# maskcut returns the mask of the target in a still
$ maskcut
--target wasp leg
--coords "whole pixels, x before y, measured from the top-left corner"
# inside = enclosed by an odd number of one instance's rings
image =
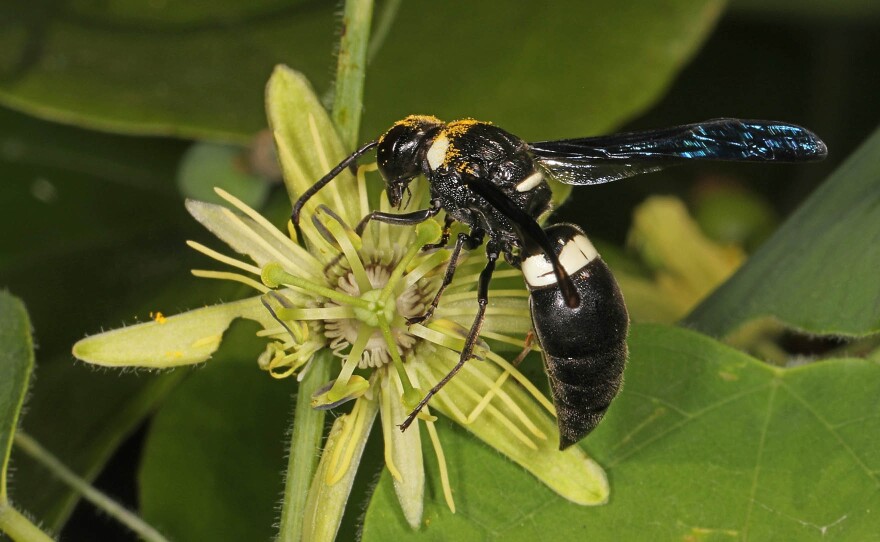
[[[431,200],[431,208],[400,214],[389,213],[378,211],[372,211],[361,220],[355,229],[357,234],[361,235],[370,221],[374,220],[394,225],[415,225],[423,222],[437,215],[442,208],[439,200]]]
[[[511,363],[514,367],[518,367],[519,365],[532,350],[532,344],[535,338],[534,330],[529,330],[525,338],[524,343],[524,348],[520,353]]]
[[[468,360],[472,357],[472,353],[484,321],[486,309],[488,302],[488,293],[489,283],[495,268],[496,262],[500,254],[493,242],[487,250],[487,263],[480,275],[478,290],[478,311],[468,334],[458,362],[426,395],[399,426],[402,432],[407,429],[430,400],[449,380],[456,375]]]
[[[474,243],[481,244],[483,235],[481,230],[476,230],[469,234],[461,233],[458,236],[450,257],[443,280],[431,303],[422,315],[406,319],[409,325],[421,323],[430,318],[435,310],[444,291],[452,282],[462,248],[464,247],[470,250],[474,248]]]
[[[444,224],[440,241],[433,243],[424,245],[421,250],[425,251],[447,247],[450,236],[451,225],[456,221],[447,214],[444,219]]]
[[[285,298],[273,290],[271,290],[267,293],[260,297],[261,304],[266,308],[274,320],[276,320],[288,333],[296,342],[296,336],[290,328],[277,314],[269,302],[269,298],[276,300],[282,307],[289,308],[290,304]]]

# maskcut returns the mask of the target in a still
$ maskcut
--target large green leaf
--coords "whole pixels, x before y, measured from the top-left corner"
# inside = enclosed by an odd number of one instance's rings
[[[850,336],[862,336],[880,331],[880,194],[880,130],[878,130],[822,185],[750,259],[739,271],[687,316],[687,323],[715,336],[728,334],[749,320],[760,317],[773,317],[788,325],[811,333]]]
[[[206,3],[174,2],[159,5],[146,0],[132,0],[107,3],[77,2],[13,2],[0,10],[6,29],[0,52],[0,100],[9,105],[45,118],[119,132],[167,134],[233,139],[251,134],[264,126],[262,88],[275,63],[292,63],[326,83],[333,36],[333,4],[265,0],[244,3],[233,0]]]
[[[256,356],[261,346],[253,339],[254,326],[233,326],[223,345],[211,362],[195,373],[169,397],[153,421],[144,454],[140,476],[140,501],[145,518],[175,540],[211,540],[215,541],[268,540],[275,532],[278,496],[283,488],[283,471],[286,463],[284,437],[293,408],[292,392],[296,389],[296,379],[276,380],[257,368]]]
[[[875,440],[880,431],[880,364],[863,360],[834,360],[788,369],[774,368],[692,331],[652,325],[634,327],[630,340],[631,352],[624,388],[605,420],[583,444],[608,471],[612,490],[611,503],[601,507],[581,508],[562,500],[518,468],[462,433],[443,432],[458,511],[454,516],[444,506],[435,468],[431,471],[433,494],[425,509],[425,527],[413,533],[402,518],[388,477],[384,475],[367,510],[363,540],[658,540],[814,540],[825,539],[862,541],[875,538],[880,529],[876,510],[880,503],[880,457]]]
[[[30,325],[27,313],[22,302],[4,291],[0,291],[0,506],[7,505],[7,469],[12,442],[27,389],[34,362]]]
[[[368,71],[364,139],[386,130],[392,120],[413,113],[431,113],[448,120],[469,116],[496,122],[520,136],[533,140],[585,135],[605,131],[640,112],[654,102],[713,27],[725,3],[718,0],[687,0],[619,2],[612,0],[568,0],[539,4],[498,0],[489,2],[405,2],[389,40]]]
[[[265,124],[262,108],[262,88],[274,64],[285,63],[308,75],[317,88],[327,89],[330,72],[335,3],[290,3],[277,0],[244,3],[228,0],[193,7],[190,3],[157,4],[148,0],[133,0],[106,5],[86,2],[16,3],[0,11],[6,29],[0,49],[0,102],[39,116],[114,131],[244,140]],[[579,135],[607,128],[651,104],[707,34],[724,4],[719,0],[671,0],[661,3],[644,0],[623,4],[609,0],[568,0],[541,5],[496,0],[480,2],[406,2],[374,64],[366,91],[369,116],[365,133],[376,134],[405,114],[429,111],[448,116],[474,115],[505,122],[517,130],[529,129],[537,137],[539,128],[558,127],[563,131],[542,136]]]

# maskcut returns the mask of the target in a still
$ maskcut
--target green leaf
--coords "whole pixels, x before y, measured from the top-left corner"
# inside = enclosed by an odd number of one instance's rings
[[[5,291],[0,291],[0,508],[7,503],[7,472],[12,442],[28,386],[30,375],[34,365],[33,346],[30,331],[30,323],[27,312],[22,302]]]
[[[48,6],[43,4],[15,2],[0,11],[0,18],[13,28],[4,37],[0,51],[0,102],[41,117],[116,132],[172,135],[245,141],[248,136],[265,126],[261,87],[276,63],[295,64],[325,83],[334,33],[333,6],[316,9],[310,3],[270,0],[242,3],[235,0],[223,0],[207,4],[181,3],[155,4],[145,0],[134,0],[107,5],[85,2]]]
[[[278,496],[283,488],[283,472],[285,465],[284,436],[294,403],[291,397],[298,383],[293,379],[276,380],[258,369],[256,359],[263,342],[254,339],[255,325],[234,325],[213,361],[197,371],[169,397],[153,421],[143,457],[140,473],[140,500],[144,519],[161,528],[172,540],[211,540],[215,541],[268,540],[275,534]]]
[[[459,431],[442,433],[459,511],[453,516],[443,504],[436,469],[428,461],[432,495],[426,505],[424,526],[417,534],[406,525],[394,499],[389,477],[384,475],[368,507],[362,540],[579,540],[587,536],[591,540],[725,540],[732,539],[779,540],[867,540],[877,535],[880,525],[875,511],[880,504],[880,457],[875,444],[880,425],[880,363],[854,359],[826,361],[789,369],[773,368],[697,333],[676,328],[642,324],[634,327],[630,338],[631,354],[624,387],[605,420],[583,444],[610,475],[612,500],[605,507],[578,507],[559,498],[521,470]]]
[[[188,198],[220,204],[223,200],[214,191],[215,186],[221,188],[232,194],[254,208],[260,207],[266,200],[270,186],[268,182],[262,179],[246,167],[247,149],[238,146],[201,142],[196,142],[187,150],[180,163],[177,179],[180,192]]]
[[[660,3],[647,0],[623,3],[612,0],[568,0],[540,4],[500,1],[430,3],[404,2],[392,32],[381,52],[371,64],[367,79],[364,139],[380,134],[390,126],[390,121],[412,113],[433,114],[445,120],[470,116],[495,122],[527,140],[583,136],[606,131],[646,109],[663,93],[678,70],[688,61],[711,30],[725,3],[717,0],[674,0]]]
[[[795,212],[734,276],[720,287],[687,317],[686,323],[714,336],[729,334],[750,320],[761,317],[773,317],[788,325],[810,333],[849,336],[863,336],[880,331],[880,274],[880,130],[878,130]]]
[[[244,3],[228,0],[203,5],[132,0],[107,9],[103,4],[80,2],[43,10],[40,4],[14,3],[11,10],[0,8],[0,21],[9,21],[10,28],[0,45],[0,103],[46,118],[111,131],[244,141],[265,125],[261,89],[273,66],[282,62],[307,74],[314,87],[328,88],[336,4],[266,0]],[[411,113],[433,112],[444,117],[475,116],[504,123],[530,137],[581,136],[605,130],[651,105],[709,32],[724,4],[719,0],[673,0],[661,3],[644,0],[623,5],[612,0],[567,0],[540,6],[496,0],[479,2],[404,3],[382,49],[368,68],[366,134],[372,139],[397,119]],[[548,89],[553,89],[553,102],[547,102]]]

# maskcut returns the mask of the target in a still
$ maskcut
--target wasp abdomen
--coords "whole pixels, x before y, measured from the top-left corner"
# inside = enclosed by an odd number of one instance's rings
[[[560,449],[564,449],[583,438],[597,426],[620,388],[627,355],[626,340],[628,328],[628,316],[621,293],[610,271],[581,230],[571,224],[560,224],[546,230],[557,250],[558,258],[568,273],[582,301],[576,308],[569,308],[553,273],[550,262],[542,252],[527,254],[523,264],[523,271],[531,293],[530,304],[534,328],[541,347],[557,413],[560,436]]]

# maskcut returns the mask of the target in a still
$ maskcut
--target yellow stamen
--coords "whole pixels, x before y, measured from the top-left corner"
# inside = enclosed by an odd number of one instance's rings
[[[248,277],[236,273],[226,272],[222,272],[207,270],[194,269],[190,272],[195,276],[201,278],[228,280],[242,283],[255,289],[264,294],[270,291],[270,289],[258,282]]]
[[[362,433],[365,420],[364,400],[357,399],[351,413],[343,417],[343,426],[337,441],[339,443],[334,449],[326,474],[325,481],[326,485],[332,485],[342,479],[350,467],[353,456],[359,444],[352,436]]]
[[[187,241],[187,245],[197,251],[220,262],[254,274],[259,276],[261,271],[260,268],[222,254],[199,243],[194,241]]]
[[[314,308],[283,308],[278,310],[279,316],[286,320],[332,320],[354,318],[354,312],[350,306],[333,306]]]
[[[328,394],[328,398],[331,402],[339,400],[346,395],[346,387],[351,377],[361,360],[366,345],[373,332],[362,325],[353,345],[333,386]]]
[[[386,415],[386,413],[392,412],[391,401],[397,399],[396,394],[392,396],[392,387],[389,380],[390,372],[381,378],[381,388],[380,396],[382,417],[381,418],[384,446],[384,456],[386,465],[393,478],[399,482],[402,480],[402,475],[396,467],[393,460],[393,444],[392,437],[393,433],[396,429],[390,416]]]
[[[452,493],[445,456],[440,440],[433,422],[427,422],[426,426],[437,458],[443,492],[447,505],[452,513],[456,513],[456,509]]]
[[[383,315],[379,317],[378,323],[396,371],[400,378],[403,389],[403,400],[406,407],[413,408],[421,398],[422,392],[413,386],[406,371],[395,340],[391,332],[390,325]]]
[[[324,212],[319,208],[313,216],[319,219],[326,217],[330,221],[321,221],[322,226],[333,235],[340,247],[351,268],[351,270],[361,294],[373,289],[358,251],[360,247],[356,247],[352,241],[352,236],[357,236],[351,228],[339,221],[338,217]]]
[[[378,168],[378,164],[374,162],[369,164],[365,164],[358,167],[356,176],[358,189],[359,201],[359,215],[362,216],[369,214],[370,210],[368,199],[368,192],[366,186],[366,173],[376,171]]]
[[[523,289],[492,289],[491,293],[492,299],[505,298],[529,298],[529,292]],[[444,303],[448,304],[459,301],[472,300],[476,300],[477,292],[475,291],[470,291],[451,294],[444,294],[443,299]]]
[[[468,423],[473,423],[489,403],[496,395],[495,391],[501,387],[507,379],[510,374],[508,371],[504,371],[495,381],[487,393],[485,393],[483,397],[467,418]]]
[[[455,281],[449,287],[450,291],[458,288],[473,288],[473,285],[477,283],[479,279],[481,270],[480,271],[466,275],[457,273]],[[500,279],[522,277],[521,271],[514,269],[495,271],[493,274],[493,279]]]
[[[237,198],[219,187],[215,187],[215,192],[222,198],[234,206],[260,226],[271,236],[277,240],[288,250],[292,251],[296,257],[296,261],[304,264],[310,267],[313,274],[321,273],[322,265],[307,251],[302,247],[295,243],[295,237],[292,242],[291,238],[285,237],[280,230],[270,223],[265,217]]]
[[[382,291],[380,298],[387,301],[392,294],[413,258],[421,251],[421,247],[440,236],[440,227],[436,222],[429,220],[416,226],[416,237],[415,242],[411,243],[405,254],[394,268],[387,282]]]
[[[490,339],[522,348],[526,345],[522,339],[482,329],[479,335],[483,338]],[[539,351],[537,348],[535,351]]]
[[[495,381],[471,364],[466,364],[463,369],[472,377],[469,382],[474,379],[488,388],[488,390],[480,400],[481,403],[485,395],[493,394],[497,396],[510,410],[515,417],[536,437],[543,440],[547,438],[545,434],[538,428],[507,392],[500,388]],[[468,423],[472,423],[475,418],[473,414],[468,417]],[[479,409],[481,410],[488,407],[490,403]]]
[[[241,232],[253,242],[254,246],[259,247],[266,252],[272,255],[278,262],[282,262],[285,267],[296,270],[299,275],[306,275],[314,277],[316,273],[309,273],[298,264],[289,258],[261,235],[243,221],[241,216],[224,207],[222,211],[229,221],[237,223]]]
[[[438,251],[426,257],[417,267],[412,270],[404,277],[403,290],[405,290],[412,286],[427,274],[446,262],[451,254],[447,251]]]
[[[513,375],[515,380],[519,383],[549,412],[555,417],[556,413],[555,408],[550,400],[524,375],[504,358],[498,355],[493,352],[489,352],[487,357],[496,363],[506,371]]]
[[[282,284],[298,288],[333,300],[340,304],[345,304],[369,310],[373,310],[370,302],[344,293],[310,281],[287,272],[281,265],[276,262],[271,262],[264,266],[260,275],[263,283],[270,287],[276,287]]]
[[[526,308],[521,309],[509,307],[496,307],[488,306],[486,310],[486,315],[503,316],[512,316],[524,318],[530,318],[530,311]],[[438,307],[438,313],[445,317],[462,316],[473,316],[474,311],[473,307],[463,307],[454,309]]]

